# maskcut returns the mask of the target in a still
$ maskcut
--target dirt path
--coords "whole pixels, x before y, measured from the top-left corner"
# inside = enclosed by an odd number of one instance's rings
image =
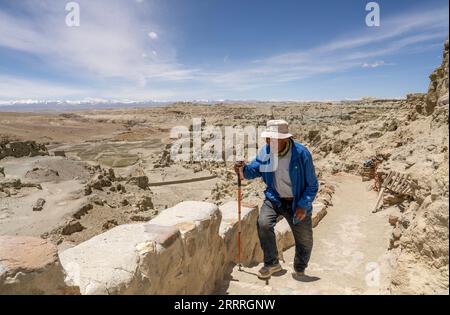
[[[232,279],[225,281],[219,286],[218,293],[227,294],[380,294],[387,293],[390,271],[389,255],[387,251],[391,229],[388,223],[388,212],[383,211],[376,214],[371,213],[372,208],[375,203],[377,194],[367,190],[368,183],[362,183],[360,177],[346,174],[332,176],[331,181],[336,186],[336,192],[333,197],[333,206],[328,209],[328,213],[314,230],[314,248],[307,274],[300,282],[292,278],[292,264],[295,252],[293,247],[284,253],[285,263],[282,263],[284,270],[266,282],[258,279],[255,275],[261,264],[253,268],[247,268],[240,272],[235,268],[231,275]]]

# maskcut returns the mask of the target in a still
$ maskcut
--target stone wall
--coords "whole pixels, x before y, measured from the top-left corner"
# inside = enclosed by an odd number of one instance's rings
[[[44,240],[33,238],[5,237],[0,238],[0,293],[63,294],[73,293],[90,294],[209,294],[213,292],[218,282],[231,272],[237,261],[237,246],[238,224],[237,202],[229,202],[219,207],[211,203],[190,201],[186,201],[164,211],[150,221],[143,223],[119,225],[76,246],[59,253],[59,260],[54,246]],[[241,262],[245,268],[262,262],[263,256],[259,243],[256,227],[258,208],[250,205],[243,205],[241,215]],[[294,240],[288,223],[283,219],[277,223],[275,230],[281,261],[283,251],[294,245]],[[326,214],[326,206],[317,202],[313,216],[314,225]]]
[[[81,294],[207,294],[213,291],[217,282],[230,272],[236,262],[237,252],[237,202],[231,202],[219,207],[209,203],[187,201],[166,210],[147,223],[123,225],[116,227],[60,254],[61,261],[68,275],[67,280],[68,285],[75,285],[80,287]],[[241,227],[242,231],[242,254],[241,261],[245,267],[261,261],[262,257],[256,230],[257,207],[243,206],[242,211]],[[288,234],[289,230],[277,227],[278,240],[280,248],[291,246]]]

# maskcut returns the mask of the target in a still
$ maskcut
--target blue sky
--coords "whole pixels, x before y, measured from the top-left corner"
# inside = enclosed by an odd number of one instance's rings
[[[77,0],[80,7],[80,27],[68,27],[65,22],[66,15],[65,6],[69,1],[57,0],[0,0],[0,101],[26,99],[47,100],[62,99],[75,100],[91,98],[142,100],[242,99],[269,100],[329,100],[352,99],[368,96],[381,97],[402,97],[411,92],[423,92],[427,90],[430,72],[441,63],[443,42],[448,36],[448,0],[415,1],[411,0],[378,0],[381,16],[381,27],[367,27],[365,6],[370,1],[352,0],[326,1],[272,0]]]

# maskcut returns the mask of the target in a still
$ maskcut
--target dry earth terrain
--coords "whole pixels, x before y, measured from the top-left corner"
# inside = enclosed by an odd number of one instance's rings
[[[231,170],[232,162],[208,161],[173,161],[170,157],[171,146],[176,140],[169,133],[174,126],[191,127],[194,118],[201,118],[203,131],[208,127],[264,126],[269,119],[286,119],[296,140],[304,144],[312,153],[321,185],[315,210],[316,224],[321,221],[315,231],[315,246],[310,269],[312,281],[294,281],[283,274],[264,284],[256,279],[251,268],[245,273],[230,269],[227,277],[218,282],[215,292],[234,294],[372,293],[417,294],[448,293],[448,40],[445,45],[443,65],[430,75],[430,86],[427,94],[411,94],[400,100],[365,99],[358,101],[315,103],[278,102],[205,104],[179,103],[161,107],[31,113],[0,113],[0,236],[30,236],[45,239],[61,253],[117,226],[129,223],[151,222],[159,214],[183,201],[205,201],[219,206],[236,199],[236,177]],[[383,182],[392,170],[403,175],[410,190],[386,189],[376,213],[372,213]],[[258,205],[262,202],[264,186],[260,181],[244,182],[243,193],[244,203]],[[381,269],[380,284],[375,288],[367,285],[367,265],[374,262]],[[284,253],[286,270],[292,267],[293,248]],[[0,248],[8,246],[9,238],[4,238]],[[204,144],[211,135],[204,131]],[[4,279],[0,268],[0,288]]]

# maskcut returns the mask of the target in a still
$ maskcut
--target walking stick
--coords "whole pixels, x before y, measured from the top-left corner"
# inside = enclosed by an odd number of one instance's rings
[[[238,246],[238,258],[237,256],[238,264],[238,270],[241,271],[241,266],[242,268],[241,261],[241,176],[240,172],[237,173],[238,181],[238,234],[237,238]]]

